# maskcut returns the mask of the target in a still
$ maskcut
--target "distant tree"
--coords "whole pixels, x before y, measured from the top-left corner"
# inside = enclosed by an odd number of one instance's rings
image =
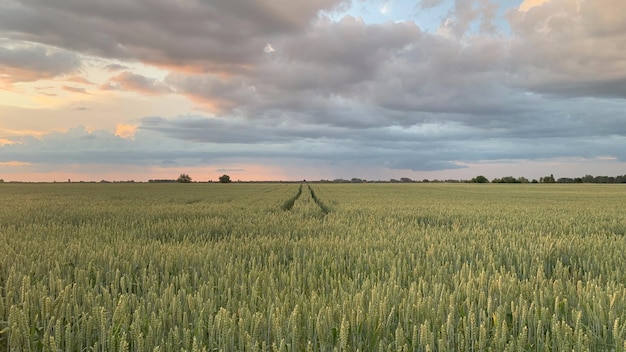
[[[541,183],[555,183],[555,179],[553,175],[552,174],[549,176],[541,177],[539,181]]]
[[[192,180],[190,176],[186,174],[180,174],[180,175],[176,181],[176,182],[183,183],[191,183]]]
[[[615,183],[615,179],[614,177],[604,176],[596,176],[594,179],[594,183]]]
[[[511,176],[505,176],[507,177],[503,177],[502,180],[503,183],[516,183],[517,179],[516,181],[515,177]]]
[[[571,178],[560,178],[556,180],[556,183],[575,183],[575,179]]]
[[[2,179],[0,179],[0,183],[4,183],[4,180]]]
[[[489,183],[489,180],[484,176],[480,175],[476,177],[475,177],[470,180],[470,182],[475,183]]]
[[[592,183],[594,181],[594,177],[592,175],[588,175],[588,174],[583,177],[582,178],[582,182],[585,183]]]
[[[362,183],[365,181],[359,178],[352,178],[350,182],[355,183]]]
[[[413,180],[409,178],[405,177],[402,177],[400,180],[400,182],[406,183],[410,183],[414,181]]]
[[[219,177],[219,182],[222,183],[230,183],[231,181],[230,176],[225,174]]]

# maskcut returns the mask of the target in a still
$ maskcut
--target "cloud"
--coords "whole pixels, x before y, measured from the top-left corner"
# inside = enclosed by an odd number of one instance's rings
[[[317,0],[300,3],[287,0],[261,0],[248,3],[244,6],[237,2],[220,0],[216,1],[190,1],[178,2],[139,0],[131,2],[116,0],[105,4],[95,0],[82,1],[78,4],[72,0],[59,0],[54,3],[19,0],[4,1],[3,9],[0,13],[0,32],[9,32],[15,38],[28,40],[108,58],[137,60],[172,67],[184,62],[184,66],[230,70],[238,70],[259,60],[266,43],[287,34],[306,30],[309,24],[316,19],[321,11],[331,11],[345,4],[345,0]]]
[[[144,94],[152,95],[163,94],[171,92],[171,88],[166,84],[155,79],[147,77],[127,71],[125,71],[109,79],[108,82],[101,86],[101,89],[110,90],[118,90],[133,91]]]
[[[478,21],[478,32],[483,33],[496,34],[497,30],[494,21],[496,17],[496,11],[498,8],[498,4],[487,0],[456,0],[453,7],[449,12],[447,17],[443,19],[438,29],[439,34],[450,37],[462,38]]]
[[[267,43],[264,49],[264,52],[268,54],[275,52],[275,50],[271,44],[269,43]]]
[[[64,78],[64,81],[69,82],[87,85],[92,85],[96,84],[83,77],[79,76],[72,76],[74,77],[70,77]]]
[[[119,71],[126,70],[130,67],[124,65],[118,64],[109,64],[105,66],[105,70],[109,71],[110,72],[114,72]]]
[[[16,44],[3,39],[0,43],[0,80],[10,83],[23,82],[28,82],[51,78],[62,75],[75,73],[82,65],[78,55],[70,52],[32,43],[22,42]]]
[[[527,12],[509,11],[507,15],[513,34],[509,55],[511,68],[510,75],[511,85],[544,94],[568,97],[580,97],[587,96],[611,98],[615,97],[624,98],[626,93],[622,86],[626,80],[626,62],[624,58],[624,50],[617,43],[626,42],[626,18],[614,14],[626,11],[626,3],[618,0],[607,0],[574,2],[567,0],[552,0]]]
[[[90,132],[81,126],[64,132],[53,132],[36,137],[28,136],[23,136],[18,139],[13,139],[16,143],[9,145],[0,146],[0,162],[6,162],[14,160],[20,160],[24,162],[36,164],[50,164],[57,165],[65,163],[105,163],[113,163],[121,160],[125,163],[130,163],[137,158],[130,141],[101,130]]]
[[[388,0],[384,2],[380,8],[379,11],[381,14],[386,15],[391,9],[391,2]]]
[[[612,131],[609,138],[606,131],[615,121],[604,121],[604,127],[593,127],[595,122],[584,119],[560,119],[555,117],[553,124],[545,125],[546,121],[520,121],[524,128],[516,128],[513,124],[492,128],[486,125],[471,126],[460,122],[425,122],[406,127],[397,126],[364,128],[356,128],[327,125],[282,124],[278,121],[264,119],[252,121],[240,118],[220,118],[201,116],[178,116],[173,118],[153,117],[140,120],[132,138],[122,135],[126,128],[120,125],[116,134],[101,130],[88,131],[81,127],[62,132],[48,133],[37,138],[25,136],[8,145],[0,145],[0,162],[20,161],[41,167],[70,164],[154,165],[190,167],[197,165],[218,165],[226,163],[258,163],[261,159],[276,165],[287,159],[294,165],[345,165],[336,167],[338,173],[345,173],[349,168],[378,169],[382,168],[421,171],[451,170],[490,160],[543,160],[551,158],[585,158],[610,157],[626,162],[626,156],[622,147],[626,141],[626,131]]]
[[[7,161],[5,162],[0,162],[0,167],[9,167],[13,168],[16,167],[20,167],[31,166],[32,164],[32,163],[17,161]]]
[[[531,9],[531,8],[538,7],[551,0],[525,0],[520,4],[518,9],[525,12]]]
[[[134,137],[137,130],[137,125],[117,124],[115,132],[115,135],[122,138],[127,139],[131,139]]]
[[[246,170],[247,169],[237,168],[219,168],[214,170],[217,172],[245,172]]]
[[[440,5],[443,1],[444,0],[421,0],[419,4],[420,8],[423,9],[429,9]]]
[[[63,87],[62,85],[62,89],[69,92],[76,93],[85,94],[89,94],[86,90],[85,88],[80,87],[76,87],[64,85]]]
[[[340,22],[318,21],[311,31],[276,44],[274,53],[267,55],[263,62],[252,72],[244,71],[238,74],[225,76],[213,74],[192,74],[172,73],[165,80],[178,91],[214,113],[223,114],[242,114],[248,116],[257,116],[277,111],[287,111],[292,115],[317,116],[343,110],[335,100],[361,98],[356,95],[362,93],[372,81],[380,78],[384,74],[381,69],[396,60],[395,55],[404,50],[422,35],[415,23],[387,23],[379,25],[368,25],[360,19],[346,16]]]

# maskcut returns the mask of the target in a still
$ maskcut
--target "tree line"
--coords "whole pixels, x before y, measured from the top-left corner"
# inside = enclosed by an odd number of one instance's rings
[[[586,175],[582,177],[571,178],[565,177],[556,179],[551,173],[551,175],[542,177],[538,179],[529,180],[524,177],[518,177],[508,176],[500,178],[494,178],[491,182],[485,177],[481,175],[473,178],[468,182],[472,183],[548,183],[600,183],[604,184],[617,183],[626,183],[626,175],[616,176],[598,176]]]
[[[530,180],[525,177],[520,177],[508,176],[491,180],[482,175],[477,176],[469,180],[456,180],[452,179],[446,180],[430,180],[426,179],[419,181],[404,177],[397,179],[370,181],[361,178],[327,180],[323,179],[319,181],[311,181],[317,183],[460,183],[464,182],[469,183],[562,183],[594,183],[603,184],[626,183],[626,175],[614,176],[598,176],[586,175],[582,177],[571,178],[565,177],[556,179],[552,174],[550,175]],[[150,183],[189,183],[194,182],[188,174],[181,174],[177,179],[151,179],[147,181]],[[218,183],[228,183],[232,182],[230,176],[225,174],[218,178]],[[134,180],[124,181],[110,181],[102,180],[101,183],[134,183]],[[0,178],[0,183],[4,183],[4,180]],[[207,182],[214,182],[210,180]]]
[[[180,174],[178,178],[176,179],[152,179],[147,182],[151,183],[189,183],[193,182],[192,178],[187,174]],[[218,178],[220,184],[221,183],[228,183],[232,182],[230,176],[225,174]],[[211,182],[213,181],[208,181]]]

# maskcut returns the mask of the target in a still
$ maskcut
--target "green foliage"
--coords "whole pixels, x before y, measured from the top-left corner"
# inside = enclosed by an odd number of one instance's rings
[[[219,177],[219,182],[222,183],[230,183],[231,181],[230,176],[225,174]]]
[[[191,183],[192,181],[191,177],[189,175],[185,174],[180,174],[180,175],[176,181],[176,182],[183,183]]]
[[[586,184],[537,187],[431,183],[415,184],[311,184],[304,190],[297,184],[170,185],[154,184],[64,184],[30,185],[6,183],[0,194],[0,319],[0,350],[197,351],[306,351],[406,350],[411,351],[537,351],[624,351],[626,332],[626,241],[626,217],[621,207],[626,191],[618,187]],[[282,210],[285,202],[297,194],[289,211]],[[321,204],[332,210],[325,215]]]
[[[494,183],[529,183],[529,180],[524,177],[520,177],[516,178],[512,176],[507,176],[505,177],[500,178],[496,178],[491,182]]]
[[[480,175],[476,177],[475,177],[470,180],[471,183],[489,183],[489,180],[484,176]]]

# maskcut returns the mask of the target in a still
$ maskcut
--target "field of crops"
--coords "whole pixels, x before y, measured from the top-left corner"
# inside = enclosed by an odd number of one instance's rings
[[[626,187],[619,185],[372,184],[0,184],[0,351],[484,351],[545,351],[626,351]]]

